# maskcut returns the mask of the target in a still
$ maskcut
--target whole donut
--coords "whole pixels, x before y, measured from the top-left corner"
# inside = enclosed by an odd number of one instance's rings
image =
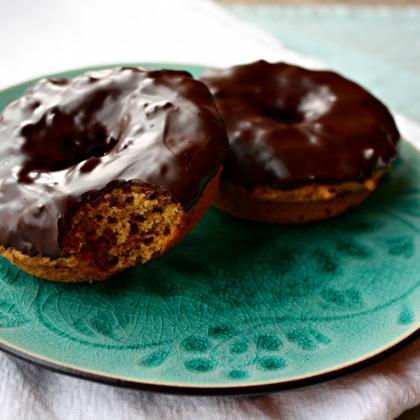
[[[209,86],[226,126],[230,144],[222,176],[220,193],[215,204],[223,210],[238,217],[260,221],[283,223],[299,223],[333,216],[362,201],[374,190],[379,179],[397,154],[397,146],[400,136],[392,116],[385,106],[361,86],[331,71],[313,71],[285,63],[268,63],[264,61],[259,61],[230,68],[209,70],[200,78]]]
[[[136,263],[143,262],[162,254],[195,224],[211,201],[216,191],[218,176],[228,143],[223,123],[206,86],[186,72],[165,70],[149,71],[138,68],[118,68],[84,74],[72,80],[40,80],[19,99],[9,104],[0,116],[0,161],[7,163],[0,166],[0,250],[2,255],[29,273],[48,279],[68,281],[99,280]]]

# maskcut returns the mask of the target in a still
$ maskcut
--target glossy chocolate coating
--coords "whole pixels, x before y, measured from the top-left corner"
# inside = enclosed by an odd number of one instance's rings
[[[62,255],[60,244],[62,236],[68,227],[72,216],[82,201],[91,199],[118,184],[128,182],[148,183],[170,193],[171,199],[180,202],[187,210],[199,199],[204,187],[220,167],[225,155],[227,140],[223,123],[206,86],[185,72],[164,70],[160,71],[147,71],[136,68],[122,68],[85,74],[72,80],[41,80],[18,100],[9,104],[0,117],[0,244],[6,247],[13,247],[29,255],[40,255],[55,258]]]
[[[201,77],[212,92],[227,129],[230,145],[223,177],[236,184],[251,188],[255,186],[268,186],[278,189],[290,189],[307,184],[334,184],[349,181],[360,181],[372,176],[373,172],[387,166],[397,153],[397,144],[400,137],[392,116],[384,105],[363,88],[333,72],[325,71],[312,71],[284,63],[271,64],[263,61],[221,70],[209,70]]]

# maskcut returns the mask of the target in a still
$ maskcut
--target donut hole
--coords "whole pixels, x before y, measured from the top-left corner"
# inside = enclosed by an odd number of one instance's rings
[[[133,184],[128,187],[119,187],[104,195],[100,200],[82,205],[73,218],[70,231],[63,240],[63,249],[67,254],[76,256],[103,271],[116,272],[138,263],[143,263],[162,253],[178,234],[178,227],[181,222],[183,210],[180,204],[171,202],[167,193],[155,191],[152,187]]]
[[[304,121],[304,114],[295,107],[278,106],[277,104],[260,103],[260,109],[264,117],[274,120],[276,122],[288,125],[296,124]]]
[[[49,172],[62,170],[84,161],[87,166],[81,170],[90,171],[98,162],[94,159],[102,157],[110,152],[117,142],[103,125],[93,119],[89,121],[82,111],[74,113],[66,113],[58,107],[51,107],[39,121],[27,123],[20,129],[20,133],[24,140],[22,150],[27,157],[20,173],[21,180],[31,171]]]

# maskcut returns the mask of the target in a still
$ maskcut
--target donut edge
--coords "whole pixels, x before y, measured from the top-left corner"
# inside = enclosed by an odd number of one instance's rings
[[[245,220],[264,223],[279,224],[301,224],[328,219],[336,216],[363,202],[376,188],[381,177],[385,174],[387,170],[378,170],[370,178],[363,182],[349,182],[336,185],[332,187],[327,185],[315,184],[286,191],[272,189],[268,187],[257,187],[250,191],[245,188],[224,180],[220,182],[219,193],[213,204],[217,209],[234,217]],[[324,191],[331,190],[326,198]],[[299,195],[299,190],[305,192]],[[311,197],[318,197],[312,200]]]

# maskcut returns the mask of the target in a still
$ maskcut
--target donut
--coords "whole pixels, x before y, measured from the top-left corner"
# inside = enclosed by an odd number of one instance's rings
[[[139,68],[118,68],[87,73],[70,80],[60,79],[43,79],[27,90],[22,97],[9,104],[0,115],[0,232],[0,254],[27,273],[49,280],[71,282],[103,280],[124,269],[160,256],[183,237],[200,219],[217,192],[218,180],[228,143],[225,128],[208,88],[186,72],[169,70],[149,71]]]
[[[279,224],[302,223],[328,218],[339,214],[365,200],[376,187],[380,179],[396,156],[400,135],[391,114],[385,106],[361,86],[331,71],[313,71],[282,62],[276,63],[258,62],[222,69],[210,69],[200,77],[210,89],[226,126],[230,145],[225,162],[218,195],[214,203],[220,210],[242,219]]]

